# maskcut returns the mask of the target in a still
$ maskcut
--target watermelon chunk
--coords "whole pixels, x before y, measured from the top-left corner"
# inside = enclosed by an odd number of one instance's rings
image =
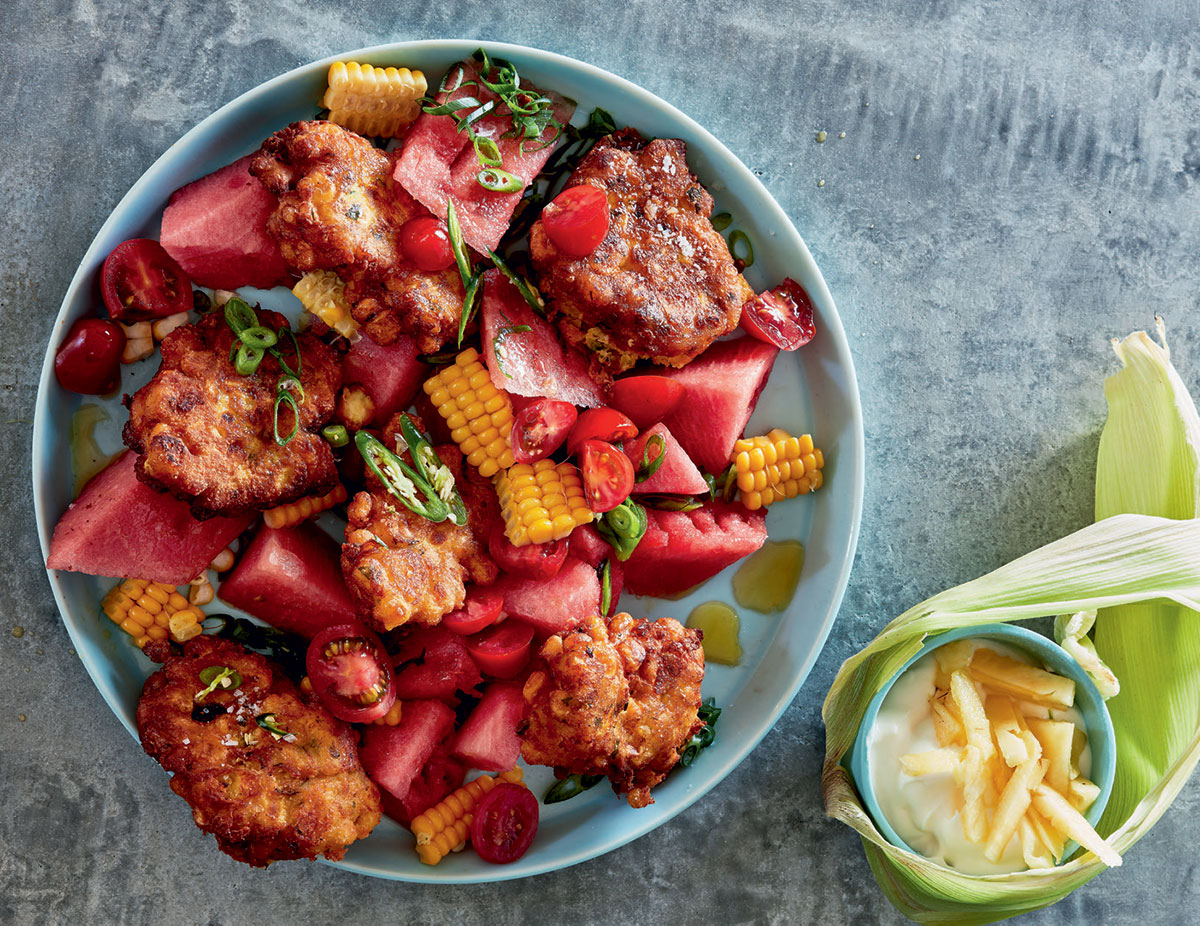
[[[663,421],[691,459],[705,472],[719,474],[729,463],[734,443],[741,436],[769,376],[778,351],[774,346],[747,336],[729,341],[717,342],[684,368],[662,372],[686,386],[684,400]]]
[[[381,789],[380,795],[384,812],[407,828],[414,818],[440,801],[462,784],[469,766],[450,754],[451,740],[439,744],[412,783],[409,792],[402,801],[395,798],[385,789]]]
[[[234,289],[244,286],[267,288],[291,281],[277,244],[266,228],[267,219],[276,208],[276,198],[248,172],[251,156],[247,156],[177,190],[172,196],[162,216],[160,243],[196,284],[212,288]]]
[[[766,539],[765,509],[751,512],[739,503],[728,503],[718,500],[692,512],[648,511],[648,531],[624,565],[624,584],[633,594],[667,597],[679,594],[713,576],[729,565],[760,548]]]
[[[513,767],[520,755],[521,741],[517,729],[523,718],[525,707],[521,684],[496,683],[489,684],[481,699],[460,729],[454,741],[453,754],[471,766],[482,771],[495,772],[505,771]]]
[[[109,577],[141,578],[173,585],[184,584],[204,572],[214,557],[250,525],[255,515],[197,520],[193,517],[188,504],[153,489],[136,479],[136,453],[126,452],[88,482],[78,499],[67,508],[54,529],[47,562],[49,568]]]
[[[459,691],[472,693],[482,678],[464,643],[463,637],[439,626],[414,628],[402,641],[394,661],[397,668],[395,683],[397,697],[402,699],[421,698],[454,699]]]
[[[601,536],[591,524],[585,524],[574,529],[569,536],[568,554],[587,563],[594,568],[598,568],[604,559],[611,557],[613,553],[613,548]]]
[[[293,527],[276,530],[264,526],[259,530],[232,572],[220,583],[217,592],[220,599],[278,628],[310,639],[326,626],[356,620],[356,608],[345,586],[340,565],[340,547],[330,536],[309,521]]]
[[[485,116],[475,127],[476,131],[493,139],[499,150],[503,168],[522,182],[522,190],[509,193],[492,192],[479,185],[475,177],[482,168],[465,132],[459,132],[453,116],[422,113],[405,136],[404,145],[393,172],[393,179],[434,214],[442,218],[447,214],[447,202],[453,198],[464,239],[468,245],[481,252],[495,249],[504,233],[525,187],[536,177],[554,149],[554,131],[549,125],[537,139],[502,138],[511,128],[511,117]],[[574,111],[574,103],[522,81],[522,87],[532,93],[543,94],[554,100],[554,116],[561,123],[568,123]],[[456,84],[455,91],[437,93],[439,103],[470,94],[484,103],[497,99],[487,88],[477,85],[466,87]],[[467,81],[479,74],[475,62],[462,62]]]
[[[555,327],[534,313],[517,289],[497,269],[485,272],[482,302],[482,340],[486,363],[495,387],[511,394],[533,397],[548,397],[584,407],[596,407],[604,404],[603,392],[588,374],[588,361],[579,350],[565,346]],[[528,326],[528,331],[513,330]]]
[[[402,335],[392,345],[380,346],[365,335],[352,344],[343,361],[343,380],[347,385],[358,384],[364,387],[375,405],[374,424],[381,426],[387,422],[395,412],[408,408],[413,401],[429,368],[417,359],[420,353],[415,341],[410,337]]]
[[[368,724],[363,727],[363,739],[359,751],[359,756],[364,769],[371,779],[398,801],[403,802],[437,747],[454,729],[455,715],[449,707],[437,700],[404,701],[399,722],[396,726]]]
[[[634,485],[633,494],[679,494],[696,495],[706,493],[710,490],[702,475],[665,425],[660,422],[638,436],[626,445],[625,451],[634,464],[635,470],[640,466],[646,445],[653,435],[660,435],[664,443],[663,451],[666,455],[659,467],[649,479]]]
[[[586,618],[599,613],[600,585],[595,569],[587,563],[572,556],[568,556],[559,572],[551,579],[526,579],[514,576],[504,576],[493,586],[503,594],[505,611],[511,616],[519,618],[534,626],[539,633],[550,634],[570,631]]]

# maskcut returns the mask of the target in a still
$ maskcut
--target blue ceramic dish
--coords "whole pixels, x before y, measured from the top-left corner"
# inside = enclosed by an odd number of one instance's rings
[[[528,79],[578,100],[577,122],[598,105],[648,135],[686,139],[691,168],[715,195],[718,211],[728,211],[754,241],[756,261],[746,276],[759,291],[790,275],[807,289],[815,308],[818,337],[797,354],[781,354],[748,431],[758,434],[775,425],[815,434],[827,456],[825,487],[813,496],[775,507],[767,520],[772,538],[802,540],[808,552],[800,594],[784,615],[743,614],[743,663],[737,667],[711,666],[703,690],[724,708],[716,744],[654,791],[654,805],[633,810],[602,786],[567,802],[543,807],[538,839],[523,858],[509,866],[489,866],[468,851],[432,869],[416,861],[410,834],[386,819],[368,839],[353,845],[340,867],[379,877],[432,883],[493,881],[532,875],[584,861],[637,838],[690,806],[740,763],[777,720],[804,682],[831,628],[845,588],[856,545],[863,493],[863,431],[856,379],[844,332],[831,296],[812,257],[792,223],[753,174],[711,134],[672,106],[626,80],[572,59],[520,46],[485,43],[488,52],[511,59]],[[53,351],[75,319],[96,312],[92,293],[101,262],[117,243],[132,237],[157,237],[161,212],[173,190],[255,150],[266,136],[294,121],[315,116],[332,61],[347,60],[420,68],[434,85],[449,65],[474,53],[479,41],[423,41],[362,49],[310,64],[264,83],[218,110],[181,138],[137,181],[96,235],[65,297],[50,336],[37,403],[33,447],[33,489],[42,550],[46,553],[53,526],[72,499],[67,439],[69,424],[82,399],[57,387],[52,370]],[[98,603],[113,580],[51,571],[49,581],[73,644],[103,697],[132,734],[137,697],[153,665],[100,615]],[[639,617],[686,616],[694,605],[713,598],[731,600],[728,570],[682,601],[625,598],[621,605]],[[105,401],[111,420],[96,431],[102,450],[117,451],[125,413],[115,400]],[[297,315],[300,303],[285,289],[250,293],[266,308]],[[156,365],[152,360],[125,369],[122,390],[131,393],[150,378]],[[537,794],[553,781],[549,769],[534,768],[526,776]],[[192,825],[180,804],[178,826]]]
[[[978,638],[994,640],[1025,652],[1044,668],[1074,681],[1076,688],[1075,706],[1082,715],[1092,758],[1091,779],[1100,789],[1100,794],[1084,816],[1094,827],[1100,818],[1111,794],[1116,764],[1116,740],[1110,714],[1096,686],[1070,654],[1048,637],[1014,624],[997,623],[956,629],[928,638],[922,647],[875,695],[868,706],[849,757],[849,767],[860,796],[878,829],[891,844],[907,851],[913,851],[896,833],[878,804],[869,770],[868,739],[882,704],[894,684],[913,664],[939,647],[963,638]],[[1078,846],[1070,842],[1063,857],[1068,860]]]

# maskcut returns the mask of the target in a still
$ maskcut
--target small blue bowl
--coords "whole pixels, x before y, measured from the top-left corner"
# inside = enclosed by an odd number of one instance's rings
[[[963,638],[980,638],[993,640],[1023,651],[1048,670],[1073,680],[1076,686],[1075,705],[1082,715],[1091,753],[1091,779],[1100,789],[1100,794],[1084,816],[1094,827],[1103,812],[1112,791],[1116,762],[1116,741],[1110,714],[1096,686],[1070,654],[1050,639],[1036,632],[1012,624],[996,623],[956,629],[928,638],[918,652],[901,667],[874,696],[868,706],[849,756],[848,764],[859,793],[877,827],[891,844],[906,851],[913,851],[897,834],[878,805],[871,778],[868,757],[868,737],[884,700],[894,684],[915,662],[941,646]],[[1064,853],[1064,861],[1070,858],[1078,846],[1069,842]]]

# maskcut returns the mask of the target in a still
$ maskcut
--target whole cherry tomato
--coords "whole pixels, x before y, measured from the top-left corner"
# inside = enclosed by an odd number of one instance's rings
[[[610,226],[610,213],[605,191],[589,184],[583,183],[566,189],[545,206],[541,214],[541,221],[546,234],[557,248],[570,256],[583,257],[592,253],[604,239]]]
[[[627,415],[613,408],[603,407],[584,410],[579,416],[567,435],[568,452],[573,455],[577,454],[585,441],[593,439],[615,443],[633,438],[637,435],[638,429]]]
[[[611,444],[600,440],[586,440],[582,446],[580,453],[581,467],[585,496],[592,512],[603,513],[616,507],[628,497],[634,486],[635,476],[633,464],[626,455]]]
[[[799,284],[787,277],[781,285],[770,291],[760,294],[742,306],[741,326],[752,336],[787,351],[794,350],[808,343],[815,336],[815,326],[812,305],[807,293]]]
[[[121,359],[126,340],[124,332],[116,322],[94,318],[76,320],[56,353],[54,365],[56,378],[63,388],[82,394],[103,395],[115,390],[119,384]]]
[[[101,293],[110,317],[115,320],[128,323],[158,318],[190,310],[193,305],[193,294],[190,280],[180,266],[157,241],[150,239],[130,239],[117,246],[105,260],[101,273]]]
[[[434,216],[428,215],[412,219],[404,223],[399,232],[401,250],[406,258],[419,269],[428,272],[435,272],[446,269],[455,263],[455,259],[448,232],[443,222]]]

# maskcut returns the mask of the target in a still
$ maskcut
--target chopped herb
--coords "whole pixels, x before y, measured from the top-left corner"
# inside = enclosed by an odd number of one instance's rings
[[[703,507],[704,502],[695,496],[664,494],[648,494],[639,496],[639,502],[645,506],[657,510],[683,512],[693,511]]]
[[[297,680],[306,674],[305,662],[307,642],[298,636],[258,624],[246,619],[224,614],[209,614],[204,621],[206,631],[218,637],[229,639],[246,647],[263,653],[282,665],[290,677]]]
[[[234,689],[241,685],[242,679],[239,673],[230,667],[220,666],[209,666],[202,670],[199,675],[200,681],[208,686],[197,693],[194,697],[195,702],[201,702],[209,694],[218,688],[225,690]]]
[[[691,765],[700,751],[712,744],[715,738],[715,727],[723,709],[715,707],[715,698],[707,698],[698,710],[699,719],[705,724],[689,741],[680,751],[679,765],[686,767]]]
[[[239,375],[250,376],[256,373],[265,355],[269,353],[277,360],[282,372],[276,384],[277,393],[273,411],[274,439],[279,446],[286,446],[298,434],[300,427],[300,414],[293,391],[303,400],[304,391],[299,378],[302,367],[301,351],[296,336],[286,324],[277,333],[261,325],[255,312],[245,301],[235,296],[227,301],[224,307],[224,318],[235,336],[228,358]],[[293,428],[285,438],[279,430],[280,408],[284,405],[289,405],[293,413]],[[277,347],[285,334],[290,338],[295,354],[295,371],[284,359]]]
[[[255,719],[257,725],[271,733],[276,740],[292,735],[280,728],[276,721],[276,715],[273,713],[265,713],[256,716]]]
[[[597,532],[613,547],[619,561],[627,561],[645,534],[648,526],[648,520],[645,509],[629,497],[618,506],[604,513],[596,525]]]
[[[712,216],[711,221],[713,228],[718,231],[722,231],[729,227],[732,222],[732,215],[726,211]]]
[[[730,253],[734,260],[740,263],[743,269],[748,268],[754,264],[754,250],[749,237],[744,231],[737,229],[731,233],[728,240]],[[738,249],[739,244],[744,245],[744,256],[739,256]]]

